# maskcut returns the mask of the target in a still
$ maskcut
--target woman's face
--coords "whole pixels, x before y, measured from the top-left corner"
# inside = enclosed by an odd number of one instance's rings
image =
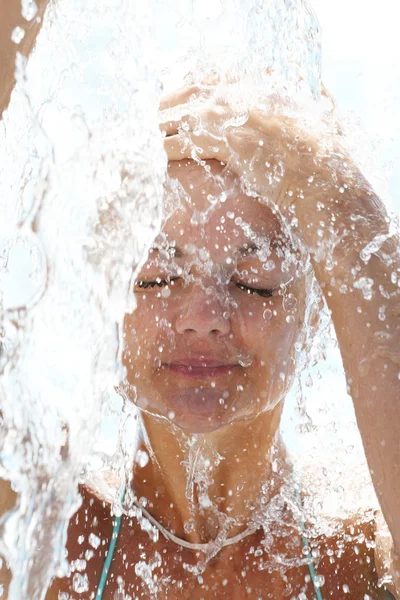
[[[143,410],[166,418],[187,432],[197,433],[214,431],[231,422],[253,418],[265,410],[271,410],[284,396],[291,382],[294,369],[293,349],[304,314],[305,300],[305,283],[298,256],[283,233],[277,218],[263,202],[242,193],[233,175],[224,172],[222,166],[213,161],[208,164],[209,172],[189,160],[170,164],[165,200],[165,222],[135,283],[137,309],[124,320],[124,364],[127,371],[128,395]]]

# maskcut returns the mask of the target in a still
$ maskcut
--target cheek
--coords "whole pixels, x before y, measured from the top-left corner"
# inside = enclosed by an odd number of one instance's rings
[[[123,353],[125,364],[130,357],[130,362],[136,365],[143,364],[147,366],[151,366],[151,359],[153,359],[156,353],[156,349],[161,345],[165,345],[167,341],[171,342],[172,323],[169,317],[171,311],[169,308],[168,303],[157,298],[150,297],[145,299],[141,298],[138,299],[136,311],[129,315],[125,315],[124,322],[124,351]]]
[[[259,360],[264,362],[266,369],[273,364],[286,359],[298,334],[301,320],[297,302],[289,304],[281,295],[265,299],[258,297],[249,296],[241,299],[237,303],[236,321],[243,342]]]

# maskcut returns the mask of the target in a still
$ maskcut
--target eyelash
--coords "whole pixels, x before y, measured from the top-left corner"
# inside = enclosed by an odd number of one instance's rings
[[[137,280],[136,285],[141,289],[152,289],[156,287],[156,286],[161,288],[162,287],[166,285],[172,284],[174,281],[178,279],[177,277],[175,278],[171,278],[167,280],[165,279],[158,279],[153,281]]]
[[[256,294],[262,297],[272,297],[274,290],[272,289],[266,289],[256,288],[243,284],[239,282],[234,282],[237,287],[242,291],[246,292],[250,295]],[[148,281],[140,280],[136,282],[137,286],[141,289],[153,289],[156,287],[160,288],[164,286],[172,283],[179,278],[172,278],[168,280],[164,279],[158,279],[154,281]]]
[[[272,289],[264,289],[251,287],[235,281],[235,285],[240,289],[250,295],[252,295],[256,294],[262,297],[271,297],[273,294],[274,290]]]

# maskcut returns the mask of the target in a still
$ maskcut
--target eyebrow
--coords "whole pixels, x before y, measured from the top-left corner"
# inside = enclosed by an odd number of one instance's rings
[[[277,246],[277,240],[273,235],[272,237],[266,236],[259,236],[262,241],[261,245],[254,242],[247,242],[237,248],[234,253],[236,258],[241,258],[249,256],[262,249],[262,243],[266,242],[270,243],[271,247],[276,248]],[[174,252],[173,258],[181,258],[185,257],[185,252],[177,245],[172,246],[172,245],[165,249],[165,252],[169,253],[173,248]],[[150,249],[150,252],[155,252],[160,253],[160,247],[155,246]]]
[[[171,250],[174,250],[174,253],[173,258],[181,258],[185,256],[184,252],[183,251],[179,246],[174,245],[170,245],[166,248],[162,248],[162,252],[163,251],[169,254]],[[152,246],[150,249],[149,253],[154,252],[160,253],[160,248],[156,246]]]
[[[258,245],[252,242],[248,243],[246,243],[238,248],[237,249],[235,253],[236,257],[239,258],[245,257],[249,256],[258,251],[262,248]]]

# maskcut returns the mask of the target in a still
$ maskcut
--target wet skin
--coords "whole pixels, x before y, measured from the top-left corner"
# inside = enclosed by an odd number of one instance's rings
[[[133,598],[154,598],[143,581],[135,572],[135,564],[154,561],[153,575],[157,576],[160,589],[158,597],[166,600],[211,598],[232,600],[297,598],[299,594],[305,593],[307,598],[315,598],[307,566],[283,567],[276,562],[276,554],[297,559],[302,555],[302,546],[297,528],[287,528],[283,538],[277,529],[272,553],[266,553],[262,543],[264,537],[260,532],[244,540],[237,545],[223,549],[210,563],[200,579],[185,569],[184,564],[196,565],[199,559],[193,551],[184,549],[161,537],[155,544],[146,532],[141,531],[136,520],[126,518],[123,523],[103,600],[112,600],[118,587],[117,579],[120,575],[125,580],[125,591]],[[378,588],[373,549],[374,533],[374,522],[360,523],[356,521],[340,525],[340,533],[327,539],[318,537],[312,542],[313,551],[320,553],[316,563],[317,573],[326,579],[322,589],[324,598],[363,600],[367,597],[374,600],[386,598],[384,591]],[[68,550],[70,560],[83,559],[88,550],[92,555],[84,571],[88,575],[89,591],[77,597],[90,598],[90,593],[96,590],[111,535],[111,519],[108,505],[86,490],[82,490],[84,503],[76,518],[70,523]],[[46,600],[56,600],[60,591],[74,595],[72,584],[74,573],[69,579],[55,580]],[[89,533],[95,533],[101,540],[101,544],[96,551],[88,541]],[[84,534],[84,541],[78,545],[77,538]],[[157,552],[162,559],[161,564],[157,561]],[[269,573],[268,564],[275,565]]]
[[[232,471],[233,481],[243,481],[243,492],[232,499],[233,513],[246,510],[246,494],[252,499],[258,489],[247,473],[253,472],[260,479],[257,465],[265,462],[265,451],[277,429],[284,398],[295,371],[294,343],[300,340],[307,300],[305,266],[281,229],[278,219],[263,202],[241,194],[230,174],[224,174],[224,181],[206,178],[203,170],[189,163],[171,165],[168,173],[182,184],[180,208],[168,214],[168,193],[165,200],[168,217],[136,281],[137,310],[125,318],[124,360],[129,385],[126,391],[126,402],[135,401],[142,410],[148,443],[160,461],[164,453],[172,465],[176,438],[198,432],[225,454],[224,468]],[[298,521],[287,505],[280,514],[286,525],[274,524],[271,528],[272,538],[265,547],[262,530],[231,546],[223,549],[210,561],[199,579],[185,565],[197,566],[202,556],[159,537],[156,543],[140,528],[137,519],[125,516],[103,599],[112,600],[118,587],[118,577],[124,578],[125,590],[134,599],[155,597],[140,575],[140,564],[152,562],[159,598],[275,599],[306,594],[306,598],[314,598],[307,565],[299,563],[304,556]],[[385,597],[378,588],[373,549],[374,521],[355,520],[341,525],[331,538],[312,537],[318,575],[324,576],[323,598],[365,600]],[[70,523],[67,548],[72,571],[68,578],[55,580],[46,597],[50,600],[78,596],[74,590],[78,575],[87,576],[88,589],[77,597],[90,599],[95,593],[110,540],[112,524],[109,504],[82,486],[83,504]],[[162,477],[152,459],[145,467],[135,469],[134,484],[137,496],[148,498],[147,509],[169,529],[192,541],[214,540],[218,527],[206,510],[198,511],[195,533],[187,534],[184,529],[185,506],[182,498],[172,497],[168,482],[175,477],[174,488],[179,489],[179,481],[185,485],[185,472],[164,470]],[[210,497],[220,497],[230,479],[216,470]],[[216,196],[231,188],[235,192],[211,208],[207,194]],[[282,568],[277,556],[294,561],[296,566]],[[207,211],[207,219],[201,224],[194,222],[193,216]],[[230,507],[227,497],[218,504],[221,515]],[[210,162],[213,175],[222,174],[222,167]],[[231,461],[231,446],[225,441],[232,438],[237,451]],[[92,533],[100,539],[96,549],[89,538]],[[280,447],[281,461],[285,464],[284,447]],[[270,483],[279,480],[269,471]]]
[[[190,564],[197,558],[162,540],[156,544],[149,542],[147,535],[140,531],[136,523],[126,519],[123,523],[120,540],[116,552],[109,583],[104,599],[113,598],[118,574],[122,573],[131,584],[131,596],[149,597],[130,564],[142,560],[147,560],[157,550],[163,558],[164,575],[170,574],[184,582],[182,588],[172,585],[169,598],[179,597],[202,598],[282,598],[282,586],[287,586],[280,575],[257,570],[257,560],[262,561],[264,557],[256,558],[246,550],[251,543],[257,549],[258,539],[250,538],[238,546],[223,550],[210,566],[202,584],[182,569],[182,558]],[[372,542],[367,546],[362,540],[357,544],[359,552],[355,552],[354,532],[345,540],[343,553],[340,558],[336,554],[339,540],[347,529],[344,525],[342,535],[328,540],[317,540],[321,556],[321,563],[318,570],[326,579],[323,589],[324,598],[366,598],[365,594],[374,599],[380,597],[376,590],[376,577],[373,565],[372,541],[374,536],[371,523],[362,527],[365,539]],[[86,571],[89,581],[89,590],[77,597],[88,598],[94,594],[102,566],[111,531],[112,522],[109,505],[82,488],[83,504],[76,517],[71,520],[68,539],[68,556],[71,561],[82,558],[88,547],[87,537],[91,533],[97,533],[102,539],[101,545],[88,561]],[[0,26],[4,34],[0,38],[1,65],[3,69],[4,93],[0,100],[0,115],[6,107],[14,82],[15,55],[17,48],[11,40],[11,32],[18,22],[21,3],[11,0],[0,7]],[[201,426],[206,430],[221,427],[237,417],[234,412],[226,409],[220,413],[211,395],[208,408],[212,408],[211,421],[198,409],[193,418],[186,410],[191,401],[192,408],[197,406],[191,395],[178,405],[178,418],[182,418],[181,425],[190,429]],[[245,370],[235,369],[235,377],[244,379],[249,391],[257,389],[255,368],[261,369],[262,352],[256,351],[252,365]],[[286,574],[292,588],[290,595],[295,596],[304,584],[307,597],[312,597],[310,585],[304,581],[308,573],[306,568],[299,568]],[[167,381],[171,394],[166,400],[154,399],[151,409],[153,413],[165,414],[184,385]],[[155,393],[164,376],[166,381],[172,373],[193,383],[193,376],[184,375],[185,368],[162,369],[158,381],[154,368],[148,385]],[[260,410],[261,401],[256,406],[253,401],[257,396],[256,390],[252,401],[240,399],[240,393],[230,407],[237,407],[242,418],[249,419]],[[28,28],[25,21],[23,25],[27,32],[17,50],[27,56],[33,46],[39,26],[34,21]],[[66,591],[72,598],[78,595],[72,591],[73,574],[69,579],[55,581],[47,596],[49,600],[60,599],[59,591]],[[160,500],[165,492],[157,482],[153,485],[155,497],[160,498],[157,506],[150,501],[149,510],[168,515],[170,510],[168,499]],[[6,482],[0,482],[1,513],[7,510],[15,503],[15,496]],[[129,378],[133,375],[135,369],[142,369],[137,360],[134,368],[132,357],[126,355]],[[147,471],[135,476],[135,484],[146,478],[152,482],[154,474]],[[7,597],[9,575],[3,565],[2,580],[5,585],[4,597]],[[208,378],[203,376],[200,380],[200,385],[209,390]],[[41,15],[48,1],[42,0],[37,2]],[[244,375],[249,375],[255,388],[251,387]],[[251,563],[244,576],[242,565]],[[349,594],[342,589],[344,581],[349,587]],[[384,473],[384,468],[374,468],[375,473]],[[388,442],[388,457],[394,455]],[[85,539],[81,545],[77,540],[82,534]],[[329,558],[328,549],[334,553],[335,559]],[[220,382],[226,374],[220,372]],[[375,429],[377,419],[372,419]],[[262,376],[269,375],[265,369]],[[38,548],[41,554],[46,549]],[[95,518],[99,524],[92,524]],[[277,551],[283,550],[278,544]],[[383,464],[388,463],[384,456]],[[245,339],[242,346],[247,347]],[[127,558],[122,559],[125,551]]]
[[[229,423],[253,418],[266,409],[272,409],[285,395],[294,374],[293,345],[301,330],[305,304],[305,269],[281,228],[278,219],[262,200],[250,198],[240,191],[233,177],[213,160],[209,165],[220,180],[207,181],[204,171],[189,161],[170,164],[169,175],[182,184],[180,206],[172,212],[138,277],[135,288],[137,309],[125,318],[125,343],[124,362],[127,369],[127,379],[135,388],[137,405],[145,411],[166,417],[187,432],[197,433],[212,432]],[[221,196],[228,190],[228,197],[221,203]],[[208,196],[213,195],[212,205]]]
[[[264,204],[237,192],[209,211],[207,221],[200,225],[193,222],[193,216],[211,206],[202,191],[218,193],[218,182],[206,180],[203,172],[189,163],[170,167],[170,175],[177,178],[190,196],[165,222],[163,229],[137,279],[135,289],[138,305],[136,311],[125,319],[124,361],[128,382],[136,387],[136,394],[128,386],[126,401],[135,401],[144,412],[143,419],[149,445],[157,455],[161,437],[165,454],[176,436],[197,432],[220,447],[223,436],[233,437],[236,446],[245,453],[239,457],[240,466],[235,478],[257,468],[254,450],[249,461],[250,446],[259,444],[258,463],[265,454],[256,423],[265,423],[264,436],[272,435],[277,429],[284,396],[290,384],[295,368],[293,344],[300,339],[307,298],[303,265],[281,230],[278,220]],[[264,534],[260,531],[239,543],[221,550],[198,579],[185,565],[197,565],[201,556],[160,537],[156,543],[141,529],[136,519],[124,518],[104,598],[112,600],[118,587],[118,576],[123,578],[126,592],[133,598],[155,597],[140,575],[140,564],[151,563],[159,598],[230,598],[297,598],[302,592],[308,599],[314,596],[307,565],[299,563],[304,556],[298,521],[287,505],[281,515],[286,525],[272,525],[272,539],[264,546]],[[323,598],[366,600],[384,598],[384,592],[378,589],[373,550],[374,521],[356,519],[340,525],[336,534],[329,538],[317,536],[312,539],[318,574],[324,577]],[[83,505],[70,523],[68,549],[70,562],[89,558],[81,574],[87,574],[89,589],[79,597],[89,598],[96,589],[111,535],[112,521],[109,504],[82,488]],[[146,466],[135,470],[134,483],[137,496],[148,498],[147,509],[169,529],[190,540],[183,527],[184,505],[175,498],[173,504],[166,470],[161,477],[151,459]],[[206,541],[215,537],[209,515],[202,511],[194,541]],[[73,595],[74,571],[68,579],[54,581],[47,600],[59,598],[59,591]],[[271,243],[262,256],[253,249],[249,238],[251,230],[259,243],[265,236]],[[102,540],[97,550],[88,541],[92,532]],[[294,561],[296,566],[282,567],[277,556]],[[238,216],[251,227],[245,231],[234,222]],[[222,493],[218,485],[220,474],[216,471],[214,497]],[[266,271],[263,266],[270,259],[276,267]],[[175,256],[168,258],[165,252],[175,247]],[[228,505],[227,499],[218,506],[222,513]],[[244,289],[270,290],[268,295]],[[239,435],[247,430],[247,442],[242,442]],[[292,293],[297,302],[284,302]],[[222,169],[212,162],[214,175]],[[225,179],[223,190],[233,186]],[[184,481],[184,473],[173,472]],[[247,245],[244,257],[238,253]],[[231,464],[228,450],[225,463]],[[285,256],[288,263],[282,271]]]

